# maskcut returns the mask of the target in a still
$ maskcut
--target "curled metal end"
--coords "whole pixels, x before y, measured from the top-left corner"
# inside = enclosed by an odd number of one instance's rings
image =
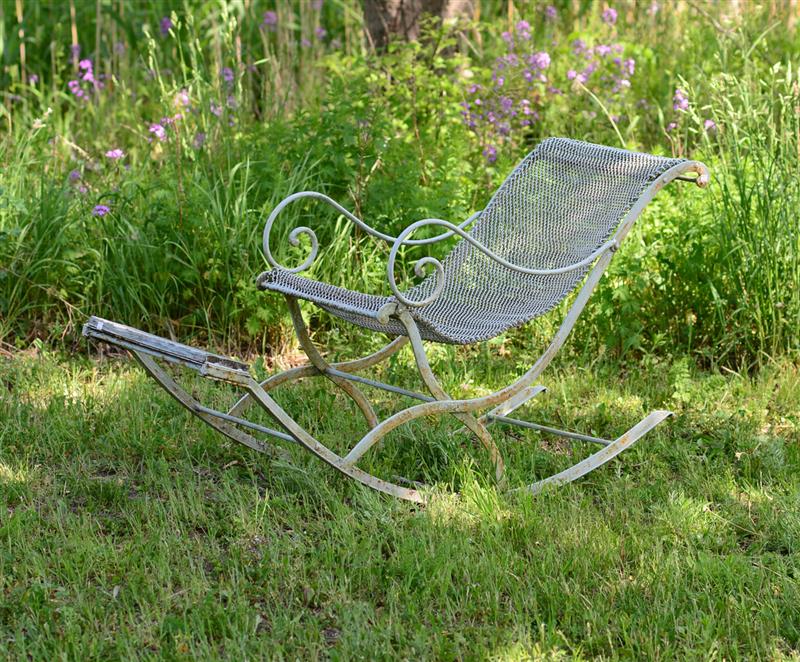
[[[693,180],[696,185],[701,188],[705,188],[710,181],[710,172],[707,166],[700,162],[693,162],[687,171],[696,173],[696,177]]]
[[[391,302],[386,304],[379,309],[377,313],[377,319],[380,323],[385,325],[389,323],[391,316],[396,313],[398,307],[396,303]]]
[[[269,232],[271,228],[270,222],[265,229],[263,246],[265,255],[268,261],[272,267],[282,269],[291,273],[298,273],[308,269],[315,260],[319,250],[319,245],[317,237],[315,233],[311,228],[304,226],[297,227],[291,231],[288,238],[291,245],[297,247],[300,243],[300,236],[304,235],[308,237],[310,241],[310,252],[308,256],[299,266],[289,269],[275,260],[272,254],[269,241]]]
[[[388,277],[390,288],[397,299],[403,304],[409,307],[419,307],[427,305],[433,302],[439,297],[443,290],[445,283],[445,277],[443,265],[438,259],[428,256],[422,258],[415,263],[414,270],[415,274],[421,278],[425,276],[425,267],[432,264],[435,273],[434,278],[435,283],[434,288],[430,295],[420,300],[414,300],[407,298],[404,294],[399,291],[394,275],[394,269],[396,254],[394,250],[390,255],[389,262],[387,266]],[[395,243],[395,248],[400,244]]]

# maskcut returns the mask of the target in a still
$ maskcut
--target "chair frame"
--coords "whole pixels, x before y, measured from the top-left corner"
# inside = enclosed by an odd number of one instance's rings
[[[440,219],[424,219],[411,224],[396,237],[377,231],[324,194],[308,191],[292,194],[276,206],[266,221],[263,237],[263,251],[271,266],[295,273],[308,269],[316,258],[320,247],[314,230],[301,225],[290,232],[289,242],[296,247],[302,234],[310,240],[310,255],[297,267],[288,270],[276,261],[269,242],[275,219],[291,202],[310,197],[327,203],[367,233],[392,245],[387,264],[387,279],[396,301],[385,305],[374,317],[384,324],[391,318],[399,320],[407,332],[364,358],[329,364],[312,343],[296,297],[284,295],[299,343],[310,363],[281,372],[259,383],[251,374],[247,365],[95,317],[86,322],[84,335],[130,350],[148,374],[185,408],[222,434],[259,452],[278,453],[278,449],[253,436],[250,431],[298,444],[345,475],[373,489],[412,502],[425,503],[427,492],[422,485],[406,479],[384,480],[360,469],[356,463],[391,431],[411,421],[427,416],[452,415],[477,437],[489,453],[498,483],[504,483],[504,462],[488,428],[493,424],[517,426],[567,438],[602,445],[601,449],[563,471],[520,488],[536,494],[546,487],[571,482],[608,462],[673,414],[666,410],[655,410],[613,441],[558,429],[509,416],[517,409],[546,390],[535,382],[561,349],[615,253],[646,206],[661,188],[673,180],[691,181],[704,188],[709,180],[709,171],[703,163],[686,160],[663,173],[651,183],[621,221],[611,239],[584,260],[561,269],[547,270],[528,269],[509,263],[466,233],[466,228],[480,215],[479,211],[458,226]],[[395,278],[395,263],[402,246],[432,244],[456,235],[462,238],[505,267],[524,274],[558,274],[592,265],[552,340],[537,361],[516,381],[486,396],[462,399],[452,398],[442,387],[430,366],[417,324],[409,310],[435,301],[444,287],[444,271],[440,261],[429,256],[415,262],[415,274],[423,277],[425,266],[432,266],[436,275],[436,288],[423,300],[411,300],[400,291]],[[270,395],[271,390],[304,378],[322,375],[338,387],[358,406],[370,429],[343,457],[328,448],[300,425]],[[205,407],[176,382],[157,360],[197,370],[202,376],[232,384],[246,391],[226,413]],[[392,385],[357,374],[381,363],[409,343],[421,378],[430,395]],[[365,385],[422,401],[379,421],[374,409],[359,385]],[[282,429],[269,428],[245,419],[243,413],[254,403],[266,410]],[[411,234],[425,226],[443,227],[444,232],[428,239],[410,239]]]

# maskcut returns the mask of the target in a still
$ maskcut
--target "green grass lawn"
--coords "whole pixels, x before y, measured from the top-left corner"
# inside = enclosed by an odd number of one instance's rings
[[[365,490],[296,448],[291,463],[275,462],[215,435],[162,393],[131,361],[57,357],[46,353],[2,359],[0,370],[0,657],[12,659],[213,658],[366,659],[512,659],[550,657],[665,659],[710,658],[798,659],[800,640],[800,371],[788,361],[763,370],[756,379],[698,373],[684,361],[667,364],[653,360],[625,367],[602,362],[587,369],[567,359],[548,374],[548,393],[526,409],[525,416],[611,437],[622,432],[651,408],[670,407],[677,415],[617,459],[577,483],[533,497],[498,493],[487,481],[487,462],[471,439],[431,420],[388,440],[372,469],[434,480],[438,488],[429,505],[420,508]],[[309,381],[276,396],[301,420],[325,419],[317,430],[333,446],[349,443],[364,426],[346,402],[323,385]],[[527,432],[497,430],[514,485],[566,466],[587,449]],[[474,392],[503,378],[496,362],[448,348],[436,360],[454,391]],[[399,359],[387,374],[412,386],[409,358]],[[449,485],[461,490],[460,497],[447,496]]]

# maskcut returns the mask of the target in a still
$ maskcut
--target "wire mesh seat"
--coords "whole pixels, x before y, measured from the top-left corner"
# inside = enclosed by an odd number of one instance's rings
[[[263,437],[297,443],[347,476],[371,488],[409,501],[424,502],[428,494],[419,483],[395,477],[381,478],[359,466],[365,454],[378,448],[386,435],[411,421],[453,415],[488,451],[499,485],[504,481],[504,459],[489,429],[494,424],[515,426],[602,446],[599,450],[562,471],[524,486],[531,492],[573,481],[612,459],[671,415],[670,411],[654,410],[620,436],[610,439],[569,431],[509,416],[546,389],[534,383],[560,350],[619,246],[649,202],[662,187],[676,179],[693,181],[702,188],[709,182],[709,171],[701,162],[655,156],[561,138],[546,139],[526,157],[498,189],[485,208],[458,225],[439,219],[424,219],[408,225],[396,238],[376,230],[324,194],[308,191],[291,194],[274,208],[264,225],[263,250],[272,268],[257,278],[259,288],[283,293],[299,342],[310,362],[257,382],[246,364],[167,340],[106,320],[91,318],[83,329],[87,336],[130,350],[148,373],[183,406],[217,431],[258,451],[272,451]],[[298,267],[286,268],[273,256],[269,238],[276,218],[290,203],[310,198],[326,202],[359,228],[391,245],[387,262],[388,296],[360,293],[297,275],[312,265],[320,249],[315,232],[307,227],[297,227],[288,236],[294,246],[302,235],[310,242],[310,253]],[[436,378],[427,358],[423,340],[462,345],[488,339],[553,309],[580,286],[555,335],[538,360],[521,377],[491,394],[469,398],[451,398]],[[323,376],[342,390],[361,411],[369,429],[344,455],[334,452],[295,420],[269,393],[275,388],[313,376]],[[368,357],[330,364],[312,344],[297,299],[309,300],[337,317],[396,338]],[[198,371],[199,375],[244,389],[245,394],[224,412],[203,405],[160,366],[159,361]],[[409,344],[428,395],[357,374],[385,360]],[[454,237],[460,239],[442,262],[430,256],[419,259],[414,270],[422,282],[403,293],[395,282],[395,262],[404,247],[431,244]],[[365,385],[421,401],[380,420],[361,387]],[[277,424],[277,430],[250,420],[243,415],[252,403],[261,406]],[[424,226],[443,230],[434,237],[415,239],[411,235]]]
[[[687,161],[680,159],[666,158],[561,138],[543,140],[513,171],[480,214],[468,235],[498,256],[515,265],[536,270],[559,270],[584,261],[600,249],[649,185],[669,169]],[[509,269],[463,238],[443,261],[443,291],[432,303],[411,309],[410,314],[417,323],[423,339],[445,343],[464,344],[488,339],[546,313],[560,303],[587,274],[590,264],[559,273],[529,274]],[[315,302],[331,314],[369,329],[393,335],[406,334],[400,321],[379,322],[375,317],[382,307],[398,300],[394,297],[367,295],[300,277],[279,267],[258,276],[258,287]],[[412,301],[423,300],[433,293],[438,277],[435,273],[405,294]]]

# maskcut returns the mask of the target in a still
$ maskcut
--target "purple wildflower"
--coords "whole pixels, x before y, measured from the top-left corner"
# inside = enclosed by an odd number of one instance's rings
[[[169,16],[163,16],[160,21],[160,32],[162,37],[166,37],[169,33],[173,26],[173,22]]]
[[[260,27],[273,31],[276,29],[278,21],[277,12],[269,10],[271,11],[266,11],[263,15],[263,19]]]
[[[483,155],[486,159],[489,164],[495,163],[497,159],[497,149],[491,145],[487,145],[483,151]]]
[[[507,45],[512,46],[513,46],[513,37],[510,32],[506,31],[505,31],[501,33],[501,38],[505,41]]]
[[[308,48],[312,46],[311,42],[305,37],[301,39],[300,44],[302,48]]]
[[[323,27],[319,26],[315,28],[315,35],[317,39],[322,40],[327,34],[327,32]]]
[[[211,113],[218,117],[220,117],[222,113],[222,107],[214,101],[210,101],[210,109]]]
[[[78,181],[81,177],[81,173],[78,169],[74,169],[68,174],[69,181],[73,183]]]
[[[530,23],[524,20],[522,20],[517,23],[515,27],[517,33],[521,39],[526,41],[530,40],[531,36],[530,29]]]
[[[37,84],[39,80],[39,76],[36,74],[30,74],[28,78],[28,82],[32,85],[36,85]]]
[[[224,67],[221,71],[221,75],[225,82],[229,84],[233,83],[234,79],[234,74],[233,70],[229,67]]]
[[[194,136],[193,143],[193,147],[197,150],[201,149],[205,142],[206,138],[206,134],[203,132],[199,132]]]
[[[179,107],[188,107],[190,104],[190,98],[187,90],[182,88],[177,94],[175,98],[175,105]]]
[[[611,53],[612,51],[611,47],[607,45],[602,44],[595,47],[594,52],[601,57],[605,57]]]
[[[542,51],[532,54],[528,59],[529,64],[539,69],[544,69],[548,68],[551,62],[551,58],[547,52]]]
[[[630,76],[634,75],[635,69],[635,60],[632,58],[626,58],[622,63],[622,70]]]
[[[99,204],[94,207],[92,211],[92,215],[96,217],[102,217],[110,212],[110,208],[105,205]]]
[[[78,98],[82,98],[85,96],[85,92],[81,89],[80,84],[78,80],[68,80],[68,86],[71,93]]]
[[[677,123],[673,121],[667,124],[666,129],[667,132],[670,132],[677,128]]]
[[[93,66],[92,65],[92,61],[89,59],[84,59],[79,61],[78,65],[81,70],[90,71],[92,71]]]
[[[153,134],[160,142],[166,139],[166,130],[161,124],[157,123],[152,123],[149,127],[149,132]]]
[[[678,111],[685,112],[689,107],[689,101],[684,91],[679,88],[677,88],[673,97],[673,110]]]
[[[717,126],[715,122],[711,119],[706,119],[704,122],[704,127],[705,131],[709,132],[713,132],[716,130]]]
[[[571,69],[567,71],[566,75],[568,80],[573,80],[577,77],[577,73],[575,69]]]
[[[614,8],[608,7],[602,13],[601,17],[603,22],[611,26],[615,25],[618,17],[617,11]]]
[[[544,11],[546,19],[552,21],[556,20],[558,16],[558,13],[556,9],[553,5],[548,5]]]
[[[105,152],[105,156],[110,159],[115,160],[119,159],[124,158],[125,154],[123,150],[118,148],[114,148]]]

